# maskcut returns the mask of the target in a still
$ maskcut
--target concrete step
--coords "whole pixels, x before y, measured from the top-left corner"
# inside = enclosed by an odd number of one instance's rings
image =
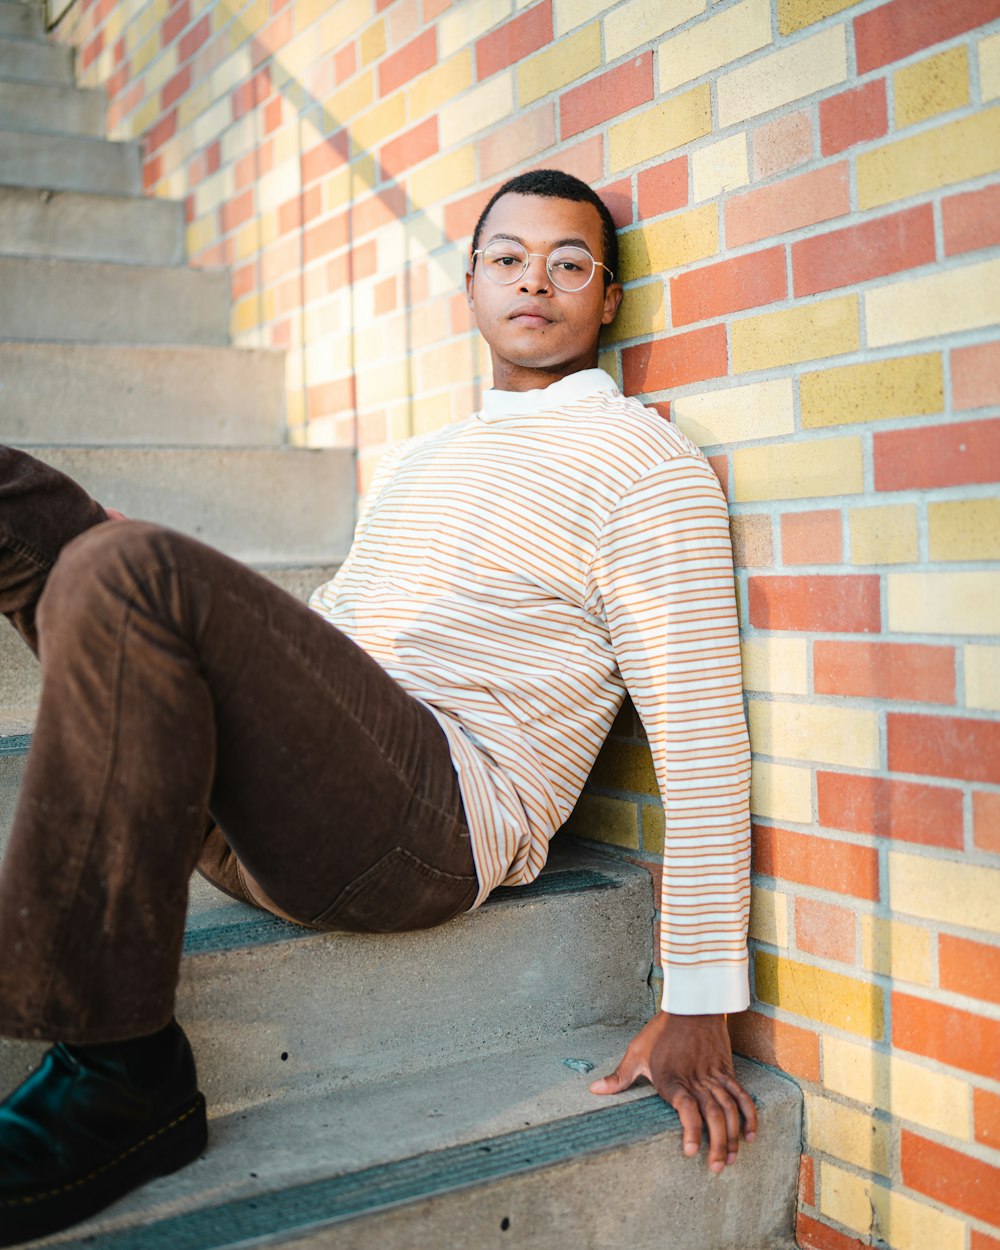
[[[284,437],[284,354],[270,350],[226,347],[147,347],[20,343],[0,345],[0,443],[28,446],[48,444],[157,445],[279,445]]]
[[[0,340],[105,343],[176,343],[222,345],[229,342],[230,279],[227,271],[0,257]]]
[[[7,37],[0,37],[0,79],[14,81],[72,85],[74,80],[72,51],[69,47],[49,43],[42,39],[30,39]]]
[[[0,81],[0,130],[73,134],[101,138],[105,137],[107,104],[103,91],[56,85]],[[26,8],[20,5],[5,4],[6,8]]]
[[[45,190],[86,192],[140,196],[141,191],[141,164],[140,145],[135,141],[119,142],[85,136],[4,131],[0,133],[0,185],[36,188]]]
[[[14,0],[0,0],[0,38],[22,38],[45,39],[45,27],[43,10],[39,5],[14,2]]]

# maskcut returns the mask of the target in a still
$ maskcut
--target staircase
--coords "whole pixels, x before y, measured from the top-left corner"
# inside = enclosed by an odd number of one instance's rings
[[[763,1132],[721,1178],[681,1155],[678,1117],[645,1087],[610,1102],[588,1095],[588,1071],[608,1072],[653,1005],[648,987],[653,899],[647,873],[584,846],[557,841],[550,864],[533,887],[500,891],[480,910],[432,932],[393,936],[317,935],[226,899],[197,878],[193,884],[177,1013],[192,1040],[210,1110],[210,1150],[195,1165],[138,1191],[85,1225],[39,1244],[122,1250],[220,1250],[265,1246],[399,1250],[589,1250],[786,1250],[791,1247],[802,1101],[794,1085],[759,1065],[739,1062],[739,1074],[760,1105]],[[46,43],[39,8],[0,0],[0,441],[21,446],[73,475],[105,504],[188,531],[253,565],[301,596],[327,577],[347,549],[352,524],[353,470],[349,453],[283,448],[282,358],[228,345],[228,275],[184,268],[182,207],[141,197],[139,145],[106,141],[102,94],[74,88],[70,51]],[[30,737],[39,686],[35,662],[12,630],[0,628],[0,851],[5,841]],[[4,1040],[0,1044],[0,1096],[22,1078],[43,1048]]]

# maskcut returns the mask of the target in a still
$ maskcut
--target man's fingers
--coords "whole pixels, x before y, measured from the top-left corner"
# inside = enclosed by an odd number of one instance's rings
[[[718,1083],[712,1087],[715,1099],[722,1111],[725,1120],[727,1141],[727,1153],[726,1162],[731,1163],[735,1161],[739,1146],[740,1126],[740,1112],[737,1103],[724,1083]]]
[[[714,1091],[710,1088],[706,1087],[697,1091],[698,1105],[708,1131],[709,1139],[709,1148],[708,1161],[710,1169],[715,1172],[720,1172],[724,1169],[730,1152],[727,1117]]]
[[[744,1136],[747,1141],[754,1140],[758,1127],[758,1119],[756,1106],[748,1092],[733,1077],[724,1077],[723,1082],[730,1093],[735,1099],[743,1118],[744,1126]]]
[[[591,1093],[598,1094],[615,1094],[630,1088],[643,1073],[640,1066],[626,1054],[614,1072],[608,1076],[597,1079],[589,1087]]]
[[[668,1100],[678,1114],[682,1127],[682,1146],[684,1154],[690,1157],[696,1155],[700,1147],[702,1132],[702,1114],[697,1101],[688,1090],[681,1088]]]

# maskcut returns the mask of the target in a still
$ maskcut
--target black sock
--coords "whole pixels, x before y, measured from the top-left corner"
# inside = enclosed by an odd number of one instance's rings
[[[68,1049],[85,1060],[90,1059],[99,1063],[121,1063],[131,1081],[141,1088],[151,1088],[161,1083],[171,1075],[177,1050],[177,1040],[178,1028],[173,1020],[167,1026],[153,1034],[117,1042],[86,1045],[73,1045]]]

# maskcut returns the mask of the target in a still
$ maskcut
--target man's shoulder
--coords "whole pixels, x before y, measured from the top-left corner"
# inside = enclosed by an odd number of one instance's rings
[[[606,391],[590,398],[585,406],[591,421],[590,437],[606,448],[616,448],[644,468],[681,458],[703,459],[703,453],[685,434],[655,407],[648,406],[637,398],[623,395],[620,391]]]

